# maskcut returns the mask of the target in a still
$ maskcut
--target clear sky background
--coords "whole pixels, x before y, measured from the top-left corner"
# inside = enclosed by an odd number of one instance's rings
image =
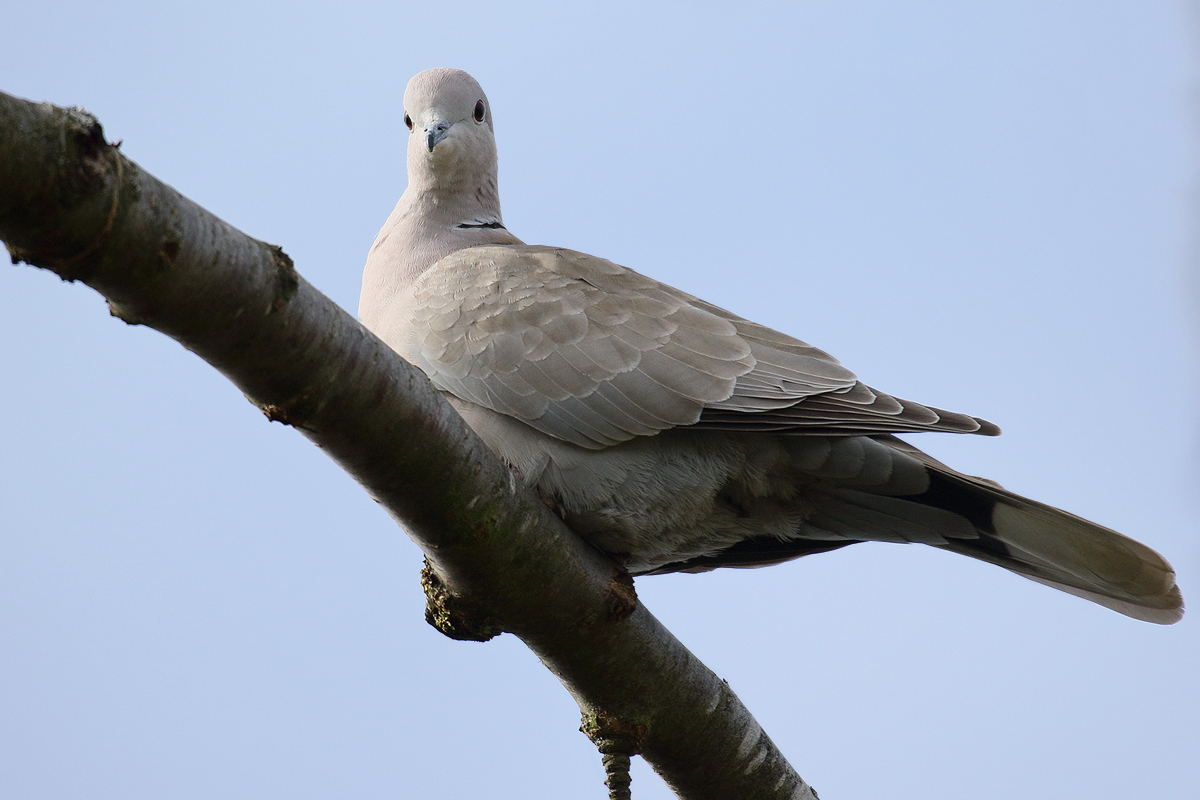
[[[434,66],[460,66],[480,79],[494,106],[506,224],[528,242],[570,246],[612,259],[829,350],[869,383],[900,396],[989,418],[1004,427],[1004,437],[910,437],[954,466],[1128,533],[1165,553],[1177,568],[1185,598],[1200,604],[1200,427],[1197,415],[1197,18],[1185,3],[1161,0],[724,3],[457,3],[43,2],[6,5],[0,90],[91,110],[132,160],[249,234],[283,246],[309,281],[353,311],[366,250],[405,185],[401,92],[412,73]],[[112,319],[98,294],[37,269],[0,266],[0,794],[13,798],[602,798],[602,770],[568,694],[514,636],[483,644],[450,642],[424,623],[419,551],[349,477],[293,430],[269,422],[217,372],[162,335]],[[649,608],[733,688],[822,798],[1179,798],[1200,796],[1200,611],[1170,629],[1138,622],[968,559],[916,546],[864,545],[768,569],[639,579],[638,592]],[[633,784],[638,800],[671,796],[642,764]]]

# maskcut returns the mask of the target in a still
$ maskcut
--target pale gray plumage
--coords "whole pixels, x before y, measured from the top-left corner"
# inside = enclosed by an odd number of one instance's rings
[[[524,244],[502,227],[490,104],[476,81],[463,71],[436,68],[414,76],[405,93],[409,185],[372,247],[364,274],[360,314],[367,327],[425,372],[483,439],[581,535],[621,560],[635,574],[769,564],[862,541],[919,542],[972,556],[1143,620],[1170,624],[1182,616],[1182,601],[1170,566],[1154,551],[1113,531],[1006,491],[994,483],[960,474],[891,434],[935,430],[995,435],[999,429],[983,420],[894,398],[865,386],[828,354],[601,258],[569,250]]]

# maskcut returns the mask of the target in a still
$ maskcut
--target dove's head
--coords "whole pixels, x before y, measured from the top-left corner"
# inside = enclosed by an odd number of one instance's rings
[[[409,183],[428,188],[454,189],[473,188],[464,185],[486,180],[495,181],[496,153],[490,105],[480,85],[467,73],[457,69],[437,68],[421,72],[411,79],[404,94],[405,123],[410,132],[407,154]]]

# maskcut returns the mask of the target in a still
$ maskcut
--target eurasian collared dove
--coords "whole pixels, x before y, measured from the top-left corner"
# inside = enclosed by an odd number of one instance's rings
[[[1171,566],[1153,550],[1118,533],[1005,490],[993,482],[958,473],[893,435],[900,432],[943,431],[996,435],[1000,430],[987,421],[906,401],[869,388],[826,353],[609,261],[576,251],[524,244],[501,223],[491,105],[476,80],[458,69],[432,69],[413,77],[404,94],[409,185],[373,244],[366,264],[359,310],[363,322],[400,354],[423,370],[485,442],[583,537],[621,561],[633,575],[770,564],[863,541],[919,542],[980,559],[1139,619],[1170,624],[1182,618],[1182,601]]]

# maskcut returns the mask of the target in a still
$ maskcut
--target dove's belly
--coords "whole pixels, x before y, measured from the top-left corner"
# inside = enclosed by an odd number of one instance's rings
[[[826,497],[819,489],[820,478],[801,468],[805,450],[812,450],[817,462],[829,448],[825,437],[786,437],[770,434],[737,434],[677,429],[598,450],[585,449],[538,433],[516,419],[452,399],[471,427],[548,503],[558,510],[572,529],[601,549],[623,560],[630,572],[638,573],[697,557],[711,555],[747,538],[770,536],[785,540],[804,535],[807,520]],[[835,534],[818,538],[843,539]]]

